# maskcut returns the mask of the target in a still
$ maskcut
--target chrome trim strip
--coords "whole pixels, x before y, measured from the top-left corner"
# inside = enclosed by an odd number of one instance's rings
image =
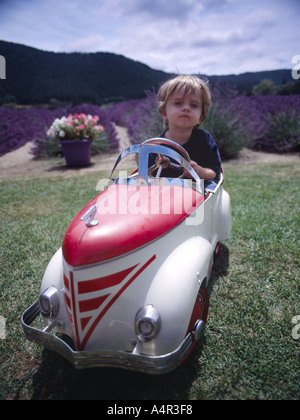
[[[171,158],[176,161],[179,165],[189,171],[189,172],[196,182],[200,182],[200,178],[195,171],[188,162],[190,159],[188,153],[178,144],[170,140],[159,138],[155,138],[144,141],[142,144],[137,144],[129,147],[122,151],[115,164],[111,173],[110,180],[116,168],[122,159],[129,155],[134,154],[139,154],[139,165],[137,177],[144,185],[149,185],[148,178],[148,166],[149,154],[153,153],[165,155]],[[176,147],[177,151],[161,145],[161,143],[166,143],[175,147]],[[184,151],[184,153],[188,161],[179,153]]]
[[[144,145],[156,145],[167,144],[175,148],[179,153],[183,153],[184,154],[184,158],[189,162],[191,159],[187,151],[179,144],[174,141],[165,138],[157,137],[156,138],[152,138],[147,140],[142,143]]]
[[[59,337],[47,331],[43,331],[29,325],[40,315],[38,300],[29,307],[26,309],[21,318],[22,323],[25,334],[28,339],[40,343],[45,347],[58,353],[69,361],[76,369],[100,367],[116,367],[152,374],[159,374],[169,372],[179,366],[182,361],[187,355],[190,350],[193,343],[193,339],[192,334],[188,334],[178,348],[172,352],[159,356],[151,356],[140,354],[135,354],[123,351],[101,351],[95,352],[79,351],[75,351],[64,341]]]

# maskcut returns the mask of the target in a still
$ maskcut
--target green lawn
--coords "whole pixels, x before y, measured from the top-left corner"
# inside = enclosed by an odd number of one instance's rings
[[[96,194],[95,187],[102,174],[92,174],[69,178],[40,178],[22,181],[12,180],[0,182],[1,233],[0,264],[0,315],[6,319],[6,339],[0,339],[0,399],[133,399],[137,400],[158,399],[190,400],[213,399],[300,399],[300,340],[292,338],[292,318],[300,314],[299,245],[299,195],[300,173],[298,164],[250,164],[246,165],[226,164],[225,169],[225,187],[231,196],[233,225],[231,238],[221,246],[221,252],[215,263],[209,287],[211,303],[205,337],[196,352],[186,365],[169,374],[161,376],[150,376],[118,369],[96,369],[76,372],[63,358],[25,339],[20,322],[21,313],[38,297],[41,279],[48,262],[61,243],[67,225],[80,208]]]

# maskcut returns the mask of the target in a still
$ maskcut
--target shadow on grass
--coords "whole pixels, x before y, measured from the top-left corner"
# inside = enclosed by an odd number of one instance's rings
[[[67,166],[66,164],[62,163],[63,164],[55,165],[52,166],[46,171],[51,172],[59,171],[63,173],[64,172],[72,172],[76,173],[78,170],[85,169],[90,169],[95,167],[96,165],[95,163],[91,163],[87,165],[81,166],[77,166],[71,167],[73,166]]]
[[[149,375],[122,369],[104,368],[98,368],[82,370],[75,370],[71,364],[59,355],[49,350],[43,350],[43,360],[33,379],[33,390],[32,399],[37,400],[51,399],[56,400],[107,400],[188,400],[191,386],[201,372],[199,360],[205,347],[205,334],[196,349],[187,362],[172,372],[161,375]],[[229,262],[229,252],[226,246],[221,245],[219,254],[214,263],[208,287],[209,295],[213,290],[213,286],[221,277],[226,275]]]
[[[229,264],[229,250],[225,244],[221,243],[220,246],[219,252],[217,256],[215,256],[214,263],[212,268],[211,275],[209,280],[208,287],[207,287],[209,295],[213,292],[213,288],[215,283],[220,280],[220,278],[227,275]]]

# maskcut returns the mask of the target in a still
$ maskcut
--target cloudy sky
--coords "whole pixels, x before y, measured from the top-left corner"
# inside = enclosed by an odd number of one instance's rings
[[[175,73],[198,73],[210,75],[231,74],[238,74],[248,71],[272,70],[293,67],[292,57],[300,54],[300,0],[84,0],[0,0],[0,40],[24,44],[43,50],[59,52],[113,52],[144,63],[153,68]]]

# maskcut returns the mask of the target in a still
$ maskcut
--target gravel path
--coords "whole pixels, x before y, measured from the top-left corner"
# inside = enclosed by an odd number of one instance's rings
[[[116,153],[111,154],[107,153],[92,157],[90,166],[83,168],[73,169],[66,166],[62,159],[34,160],[30,153],[33,143],[29,142],[17,150],[0,157],[0,179],[15,178],[25,178],[49,176],[76,176],[91,172],[103,170],[111,170],[120,152],[131,144],[128,137],[126,128],[117,126],[116,127],[120,141],[120,150]],[[295,162],[299,162],[299,154],[287,155],[281,155],[251,151],[250,149],[243,149],[240,153],[238,158],[224,163],[224,167],[228,163],[232,163],[243,164],[252,163]]]

